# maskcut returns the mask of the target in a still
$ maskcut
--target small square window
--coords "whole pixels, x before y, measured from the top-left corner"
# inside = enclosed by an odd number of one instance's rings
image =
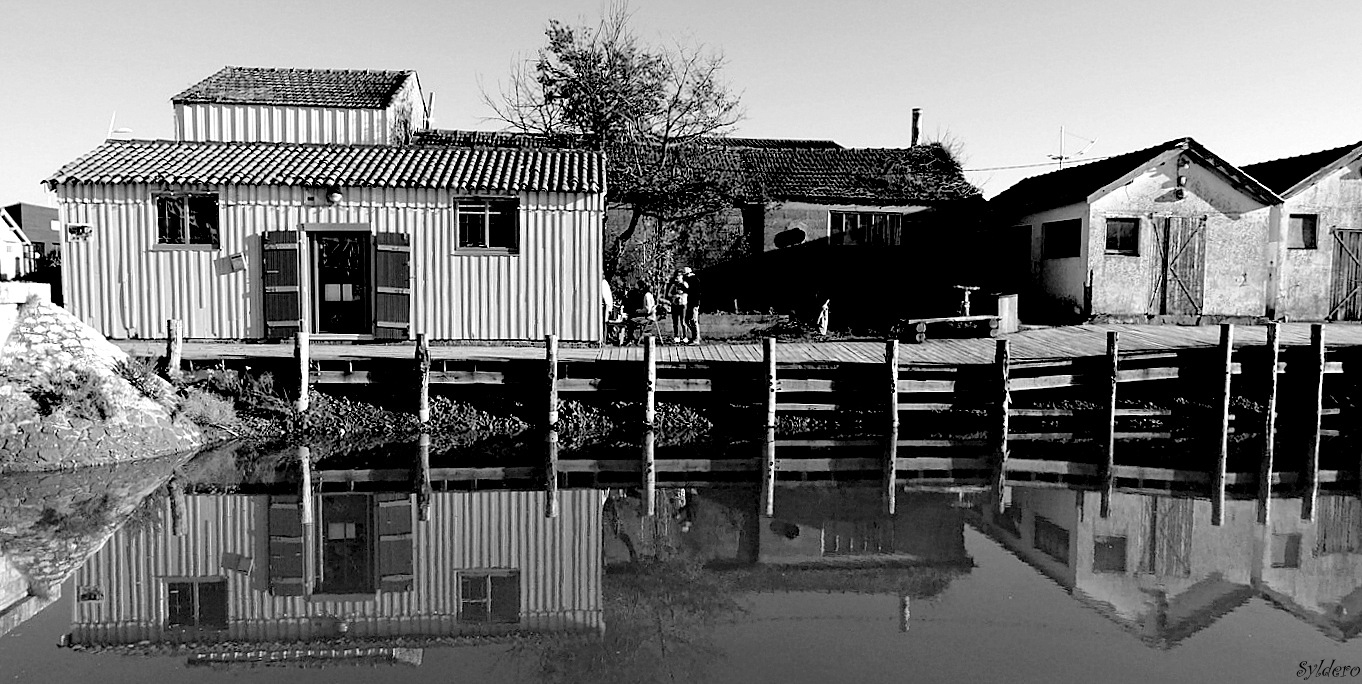
[[[1100,572],[1120,573],[1126,571],[1126,562],[1127,538],[1122,536],[1109,536],[1107,537],[1095,537],[1094,542],[1094,551],[1093,572]]]
[[[218,195],[214,193],[174,193],[157,195],[155,199],[157,208],[158,243],[166,245],[207,245],[215,248],[219,246],[219,216]]]
[[[518,200],[491,200],[459,201],[456,206],[458,225],[458,247],[465,249],[494,249],[515,252],[518,248]]]
[[[1082,223],[1081,219],[1071,219],[1062,221],[1046,222],[1042,224],[1042,258],[1047,259],[1071,258],[1080,256]]]
[[[1271,559],[1271,567],[1276,568],[1300,568],[1300,556],[1301,536],[1298,532],[1293,534],[1272,534]]]
[[[1287,241],[1287,248],[1292,249],[1305,249],[1312,250],[1317,249],[1317,215],[1311,214],[1293,214],[1289,217]]]
[[[227,589],[225,580],[190,580],[167,582],[167,627],[193,627],[213,629],[227,629],[228,623]]]
[[[1139,218],[1106,218],[1106,254],[1118,255],[1139,256]]]
[[[460,602],[459,621],[466,622],[517,623],[520,618],[520,596],[519,573],[514,571],[460,573]]]

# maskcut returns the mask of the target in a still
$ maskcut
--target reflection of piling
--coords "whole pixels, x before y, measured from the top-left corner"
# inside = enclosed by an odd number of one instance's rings
[[[181,319],[167,319],[167,361],[165,371],[167,379],[177,379],[181,373],[183,338],[183,328]]]
[[[764,431],[763,446],[762,471],[762,480],[761,491],[764,515],[768,517],[772,516],[774,512],[774,494],[776,483],[776,440],[774,427],[769,427]]]
[[[416,493],[418,521],[423,522],[428,521],[430,504],[432,493],[430,465],[430,437],[428,433],[422,432],[418,438],[419,485]]]
[[[1267,355],[1266,372],[1268,384],[1264,418],[1265,424],[1263,450],[1260,465],[1258,481],[1258,523],[1266,524],[1269,520],[1277,416],[1278,370],[1280,352],[1279,337],[1279,324],[1272,322],[1267,325]]]
[[[1220,362],[1220,376],[1218,386],[1217,422],[1219,446],[1212,478],[1212,525],[1217,526],[1223,524],[1223,516],[1229,443],[1230,415],[1234,328],[1233,324],[1221,324],[1218,354]]]
[[[906,633],[909,631],[910,615],[910,596],[904,595],[900,597],[900,603],[899,628],[900,632]]]
[[[307,423],[310,398],[310,351],[309,334],[306,329],[300,329],[295,336],[295,347],[294,354],[298,369],[298,396],[295,407],[300,415],[300,420],[305,426]]]
[[[897,434],[890,434],[886,441],[884,467],[884,501],[886,514],[891,517],[895,515],[896,511],[897,450],[898,444]]]
[[[778,382],[775,352],[776,342],[774,338],[763,338],[763,361],[765,372],[766,390],[764,402],[764,412],[765,416],[764,427],[769,430],[774,429],[777,423],[777,394],[779,386]]]
[[[656,480],[655,457],[655,432],[651,429],[645,429],[643,437],[643,464],[642,481],[645,515],[652,516],[656,514]]]
[[[557,430],[549,430],[546,435],[546,458],[545,475],[546,481],[544,514],[546,518],[557,518],[559,508],[558,471],[559,442]]]
[[[644,382],[643,419],[645,429],[651,430],[655,424],[656,418],[656,405],[655,401],[657,380],[656,355],[656,337],[649,336],[644,339],[644,369],[645,373]]]
[[[313,587],[313,580],[316,576],[316,563],[314,511],[310,449],[304,445],[296,449],[301,468],[301,516],[303,547],[303,565],[305,594],[311,595]]]
[[[173,477],[165,484],[170,506],[171,530],[173,536],[183,536],[185,532],[184,527],[184,496],[183,487],[179,486],[177,480]]]
[[[997,415],[995,421],[996,428],[994,461],[991,476],[991,496],[995,506],[1000,510],[1002,506],[1007,462],[1009,454],[1010,418],[1010,343],[1008,339],[998,339],[995,346],[995,364],[998,383],[998,396],[996,406]]]
[[[552,431],[557,429],[559,413],[558,390],[558,344],[557,335],[548,333],[545,337],[546,382],[547,402],[547,429]]]
[[[885,351],[885,363],[886,387],[887,437],[883,467],[884,473],[884,503],[886,513],[891,516],[895,515],[896,503],[895,488],[897,476],[897,446],[900,423],[899,400],[899,341],[895,339],[886,340]]]
[[[301,516],[302,524],[307,525],[313,524],[313,509],[312,474],[310,459],[310,449],[305,446],[300,446],[296,448],[301,470]]]
[[[1119,331],[1108,331],[1107,338],[1106,373],[1106,390],[1103,397],[1104,410],[1103,415],[1103,448],[1102,485],[1099,516],[1105,520],[1110,514],[1110,504],[1114,486],[1115,444],[1115,436],[1117,401],[1117,390],[1119,382]]]
[[[431,360],[426,333],[418,333],[416,337],[415,363],[418,376],[418,391],[417,410],[419,423],[423,426],[428,425],[430,418],[429,393]]]
[[[1310,345],[1311,359],[1311,384],[1309,388],[1311,395],[1311,422],[1309,426],[1305,470],[1305,488],[1301,512],[1302,519],[1308,521],[1313,520],[1319,487],[1319,464],[1323,403],[1323,386],[1326,361],[1323,337],[1323,325],[1314,323],[1311,327]]]

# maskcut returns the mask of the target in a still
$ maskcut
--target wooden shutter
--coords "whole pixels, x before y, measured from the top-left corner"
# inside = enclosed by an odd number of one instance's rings
[[[1170,220],[1168,243],[1170,252],[1168,264],[1169,278],[1167,284],[1167,314],[1201,315],[1203,310],[1205,271],[1205,217],[1175,217]]]
[[[410,259],[411,251],[408,235],[399,233],[377,233],[375,237],[375,257],[374,262],[375,284],[375,337],[381,339],[408,339],[410,324]]]
[[[410,494],[377,494],[377,525],[379,540],[378,566],[381,591],[411,591],[413,584],[413,527]]]
[[[270,231],[262,235],[262,277],[265,332],[266,339],[282,339],[291,338],[297,333],[301,314],[301,298],[299,268],[298,231]]]
[[[276,596],[297,596],[306,594],[306,571],[304,557],[305,541],[300,508],[300,496],[270,496],[268,513],[269,557],[268,569],[270,592]]]
[[[507,575],[491,575],[490,580],[490,618],[493,622],[504,623],[514,623],[519,622],[520,614],[520,597],[519,576],[517,572]]]

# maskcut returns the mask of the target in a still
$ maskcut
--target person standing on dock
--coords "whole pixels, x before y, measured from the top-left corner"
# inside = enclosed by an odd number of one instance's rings
[[[701,290],[698,276],[688,266],[682,269],[682,278],[686,281],[688,292],[688,303],[686,308],[685,323],[690,344],[700,344],[700,334],[698,329],[699,319],[699,311]]]
[[[666,297],[670,305],[673,334],[673,343],[685,343],[690,341],[685,328],[685,324],[689,299],[689,287],[682,270],[677,270],[667,288]]]

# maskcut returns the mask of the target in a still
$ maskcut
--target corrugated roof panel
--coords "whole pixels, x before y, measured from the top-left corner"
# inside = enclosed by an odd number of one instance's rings
[[[48,180],[49,184],[108,182],[154,182],[269,185],[335,185],[369,187],[415,187],[514,192],[519,191],[599,192],[604,186],[600,165],[595,160],[599,153],[583,150],[535,150],[322,145],[285,143],[246,143],[110,140],[58,170]]]

